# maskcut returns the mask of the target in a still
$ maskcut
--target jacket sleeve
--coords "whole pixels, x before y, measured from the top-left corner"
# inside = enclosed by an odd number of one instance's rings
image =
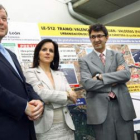
[[[40,96],[36,93],[31,85],[27,83],[25,83],[26,85],[27,90],[29,97],[30,100],[41,100]]]
[[[20,120],[23,115],[24,115],[26,106],[27,104],[27,100],[23,99],[23,98],[18,96],[5,88],[1,85],[0,86],[0,108],[1,112],[3,112],[11,117],[16,120]]]
[[[129,70],[129,68],[124,59],[123,54],[119,53],[115,54],[118,56],[116,56],[117,58],[118,66],[120,65],[124,65],[125,67],[125,69],[123,70],[113,72],[107,73],[102,74],[103,80],[103,82],[105,85],[117,83],[127,83],[125,82],[129,81],[131,74]]]
[[[41,80],[38,79],[35,73],[34,69],[29,69],[25,71],[24,74],[26,78],[27,83],[31,84],[36,93],[38,94],[43,101],[44,103],[48,103],[50,102],[54,103],[61,104],[61,105],[66,104],[67,100],[67,95],[66,91],[62,91],[52,90],[48,88],[47,87],[46,85],[45,87]],[[60,81],[61,83],[61,80]]]
[[[111,86],[109,85],[105,85],[103,81],[99,80],[94,80],[92,76],[90,71],[89,70],[88,65],[84,59],[82,58],[80,59],[79,60],[80,70],[81,80],[82,84],[86,91],[97,91],[103,93],[112,91],[111,90]]]

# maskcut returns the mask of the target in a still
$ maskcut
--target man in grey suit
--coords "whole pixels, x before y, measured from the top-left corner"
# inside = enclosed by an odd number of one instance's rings
[[[98,24],[90,26],[89,30],[89,34],[90,40],[94,48],[92,52],[79,60],[80,67],[81,73],[81,81],[87,93],[86,95],[87,111],[87,123],[93,125],[94,130],[95,132],[96,140],[134,140],[133,120],[136,116],[130,95],[126,85],[126,83],[130,78],[130,72],[128,67],[121,53],[111,50],[106,49],[106,43],[108,39],[108,32],[105,26]]]

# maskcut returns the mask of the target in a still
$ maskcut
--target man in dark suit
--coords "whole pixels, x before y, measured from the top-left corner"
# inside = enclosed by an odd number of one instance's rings
[[[129,92],[125,83],[130,80],[130,72],[128,67],[121,53],[111,50],[106,49],[106,43],[108,39],[108,32],[104,25],[97,24],[90,26],[89,31],[90,40],[94,48],[92,52],[79,60],[80,67],[81,71],[81,80],[83,85],[87,92],[86,96],[87,110],[87,123],[92,124],[95,131],[96,140],[134,140],[133,120],[136,116],[132,102]]]
[[[6,35],[8,31],[7,14],[6,10],[5,9],[1,4],[0,6],[0,140],[36,140],[33,122],[33,120],[37,119],[42,115],[43,109],[43,104],[38,95],[35,93],[30,85],[26,83],[20,66],[15,54],[11,52],[11,51],[4,48],[1,43],[2,38]]]

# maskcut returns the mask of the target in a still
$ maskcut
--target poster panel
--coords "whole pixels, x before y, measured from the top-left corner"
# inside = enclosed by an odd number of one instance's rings
[[[134,105],[136,111],[137,117],[134,121],[135,125],[134,124],[135,130],[139,130],[140,128],[140,106],[140,94],[140,48],[139,50],[140,42],[140,28],[122,27],[115,27],[107,26],[107,28],[109,32],[109,39],[107,43],[107,47],[108,49],[112,49],[120,52],[123,53],[124,58],[130,69],[131,73],[131,78],[129,82],[127,82],[127,84],[129,91],[134,94],[131,94]],[[77,60],[71,57],[73,55],[74,49],[78,59],[79,58],[82,57],[87,54],[91,52],[93,49],[90,42],[88,35],[88,30],[89,26],[81,25],[73,25],[47,24],[43,23],[43,24],[40,23],[39,25],[38,23],[40,35],[42,39],[46,38],[50,38],[59,43],[60,52],[61,52],[61,48],[65,48],[65,50],[67,53],[71,47],[72,53],[69,53],[69,55],[64,53],[65,57],[66,58],[61,61],[61,63],[69,64],[73,64],[75,68],[77,77],[79,83],[79,87],[81,86],[80,83],[80,77],[79,66]],[[78,94],[85,95],[85,91],[84,90],[80,90]]]
[[[59,44],[60,61],[60,65],[59,67],[61,71],[63,71],[71,87],[76,90],[77,94],[81,97],[85,97],[85,89],[81,88],[80,79],[80,72],[79,68],[78,59],[84,56],[92,51],[93,49],[88,36],[88,30],[89,26],[85,25],[58,24],[36,23],[27,23],[9,22],[9,30],[7,36],[2,40],[2,44],[7,48],[14,52],[17,56],[23,70],[24,70],[32,66],[33,54],[36,46],[39,41],[45,38],[51,38]],[[140,121],[140,108],[136,106],[140,106],[139,101],[140,103],[140,28],[122,27],[107,26],[109,33],[109,39],[107,42],[107,48],[115,50],[123,53],[125,60],[130,68],[131,74],[131,78],[127,85],[132,97],[138,117],[137,116],[136,122]],[[140,126],[136,125],[136,126],[140,129]],[[83,100],[83,104],[85,104],[84,102]]]

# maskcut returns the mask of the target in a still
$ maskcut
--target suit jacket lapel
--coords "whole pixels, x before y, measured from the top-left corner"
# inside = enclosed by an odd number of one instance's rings
[[[0,53],[0,56],[1,58],[0,61],[2,61],[13,72],[13,74],[15,74],[15,76],[17,76],[21,80],[21,78],[19,76],[16,71],[14,70],[13,66],[11,66],[11,64],[6,60],[6,58]],[[10,55],[11,55],[11,54]],[[12,57],[12,56],[11,57]]]
[[[60,78],[59,73],[56,71],[51,70],[51,71],[53,78],[55,86],[55,90],[60,90],[60,89],[61,85],[60,87],[61,81],[60,83],[61,77]]]
[[[106,57],[105,68],[105,72],[108,72],[109,69],[113,60],[113,55],[111,51],[109,50],[107,50],[106,53]]]
[[[18,79],[19,77],[21,81],[25,81],[25,78],[22,72],[22,70],[17,59],[13,53],[12,53],[8,50],[7,50],[9,53],[18,71],[20,75],[20,78],[19,76],[13,67],[11,66],[13,69],[15,73],[18,77]],[[21,78],[22,78],[22,79],[21,80]]]
[[[104,66],[99,57],[93,50],[91,53],[91,62],[98,66],[100,69],[104,71]],[[90,59],[89,58],[89,60],[90,60]]]
[[[48,88],[53,90],[54,89],[51,82],[50,81],[48,77],[43,70],[39,67],[37,68],[36,69],[36,70],[38,77],[41,81],[43,81],[44,84],[47,85]]]

